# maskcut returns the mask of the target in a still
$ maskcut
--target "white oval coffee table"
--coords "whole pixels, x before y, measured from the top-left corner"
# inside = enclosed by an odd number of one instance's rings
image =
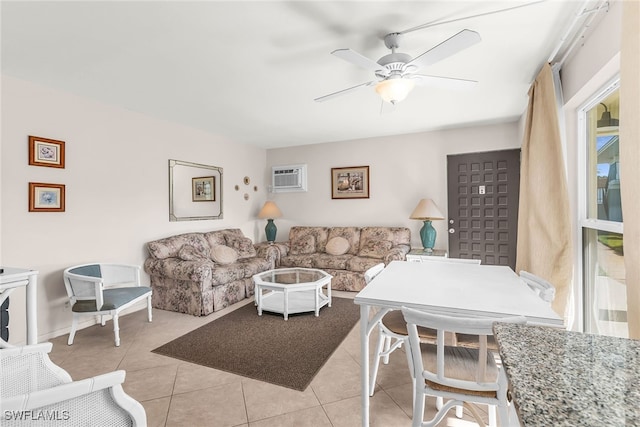
[[[289,314],[315,311],[315,317],[318,317],[320,308],[326,305],[331,307],[331,282],[332,276],[324,271],[318,269],[304,268],[285,268],[266,271],[252,276],[255,284],[255,302],[260,316],[266,311],[284,314],[284,320],[288,319]],[[326,287],[326,293],[322,291]]]

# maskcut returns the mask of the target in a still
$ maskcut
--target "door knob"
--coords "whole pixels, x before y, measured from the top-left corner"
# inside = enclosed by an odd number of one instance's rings
[[[455,229],[453,228],[451,228],[447,231],[451,234],[455,233]]]

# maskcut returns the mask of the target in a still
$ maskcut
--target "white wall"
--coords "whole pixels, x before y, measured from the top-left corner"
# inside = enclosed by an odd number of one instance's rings
[[[264,179],[266,150],[233,143],[221,137],[110,106],[2,75],[1,216],[0,265],[39,269],[38,300],[38,322],[40,341],[67,332],[72,315],[64,305],[67,300],[62,279],[63,268],[86,262],[122,262],[142,265],[147,255],[145,243],[151,240],[183,232],[239,227],[253,240],[263,240],[256,215],[267,195]],[[168,222],[168,158],[224,167],[223,220]],[[28,166],[28,134],[66,141],[66,167],[61,169]],[[66,184],[66,213],[28,213],[28,182]],[[10,314],[10,343],[25,342],[24,309],[24,288],[11,295]],[[251,187],[242,184],[243,176],[251,177]],[[245,191],[251,196],[247,202],[243,197]],[[253,192],[253,185],[258,185],[259,192]],[[144,273],[143,280],[148,284],[148,276]],[[241,191],[233,190],[239,184]]]
[[[463,128],[443,131],[356,140],[267,150],[267,176],[272,166],[302,163],[308,164],[308,193],[277,193],[269,195],[283,211],[283,218],[276,220],[278,230],[277,241],[286,240],[291,225],[358,225],[405,226],[411,228],[413,246],[421,246],[419,235],[422,222],[408,219],[410,214],[421,198],[432,198],[446,217],[447,211],[447,188],[446,163],[448,154],[455,154],[517,148],[522,145],[517,122],[506,124]],[[370,199],[331,199],[331,167],[370,166]],[[447,221],[433,221],[438,234],[436,248],[447,248]]]

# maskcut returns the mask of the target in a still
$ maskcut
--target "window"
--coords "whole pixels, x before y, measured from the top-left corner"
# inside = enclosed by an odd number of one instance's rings
[[[583,255],[583,315],[585,332],[622,337],[628,337],[623,235],[623,222],[620,193],[619,158],[619,80],[616,80],[593,99],[581,112],[580,122],[583,148],[582,165],[582,186],[580,219]]]

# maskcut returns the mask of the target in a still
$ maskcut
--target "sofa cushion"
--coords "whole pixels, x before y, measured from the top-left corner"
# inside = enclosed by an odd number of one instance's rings
[[[185,244],[180,249],[178,253],[179,258],[186,261],[203,260],[208,258],[208,254],[201,249],[197,249],[197,248],[191,245]]]
[[[191,245],[199,251],[206,253],[210,250],[210,247],[201,233],[187,233],[185,234],[177,235],[150,242],[147,245],[150,255],[156,259],[179,258],[178,254],[183,245]]]
[[[291,228],[289,234],[289,242],[293,241],[299,238],[309,234],[314,236],[315,240],[315,252],[325,252],[325,247],[328,240],[328,227],[323,227],[295,226]]]
[[[272,268],[272,265],[269,260],[257,258],[247,258],[238,260],[237,264],[242,265],[244,270],[244,278],[250,278],[254,275],[268,270]]]
[[[231,282],[245,278],[245,271],[244,267],[241,263],[238,262],[230,264],[215,264],[215,268],[211,269],[211,282],[213,286],[223,285]]]
[[[255,257],[256,255],[256,251],[254,246],[252,240],[246,237],[240,237],[226,235],[227,246],[234,249],[238,254],[238,258],[241,259]]]
[[[315,238],[312,234],[308,234],[296,238],[290,241],[290,246],[291,244],[290,253],[293,255],[311,254],[315,253]]]
[[[314,259],[318,254],[312,254],[310,255],[289,255],[285,257],[281,257],[280,267],[293,267],[310,268],[314,268]]]
[[[393,247],[393,243],[387,240],[373,239],[369,239],[363,246],[362,244],[358,255],[364,257],[369,257],[373,258],[382,259],[389,250]]]
[[[346,270],[352,272],[363,273],[372,267],[380,262],[380,258],[365,257],[357,256],[353,256],[347,261]],[[364,281],[364,276],[362,276],[362,280]]]
[[[410,229],[405,227],[364,227],[361,229],[360,248],[361,248],[365,245],[367,241],[372,239],[387,240],[393,243],[393,246],[406,246],[409,250],[411,239]]]
[[[208,243],[211,248],[217,245],[226,245],[227,243],[225,237],[225,230],[217,230],[215,231],[207,232],[202,235]]]
[[[236,262],[239,256],[236,250],[227,246],[221,245],[215,245],[210,252],[210,256],[213,261],[219,264],[230,264]]]
[[[339,255],[321,254],[316,254],[313,258],[313,264],[314,268],[323,269],[323,270],[330,269],[344,270],[347,269],[347,263],[349,259],[354,256],[349,254]]]
[[[345,252],[353,255],[357,255],[360,247],[360,228],[351,226],[352,227],[333,227],[329,229],[328,239],[327,245],[329,245],[329,241],[336,237],[340,237],[345,239],[349,242],[349,247],[347,252]],[[328,248],[325,252],[329,253]]]
[[[329,239],[326,246],[326,253],[330,255],[342,255],[347,253],[350,248],[350,244],[348,240],[343,237],[337,236]]]

